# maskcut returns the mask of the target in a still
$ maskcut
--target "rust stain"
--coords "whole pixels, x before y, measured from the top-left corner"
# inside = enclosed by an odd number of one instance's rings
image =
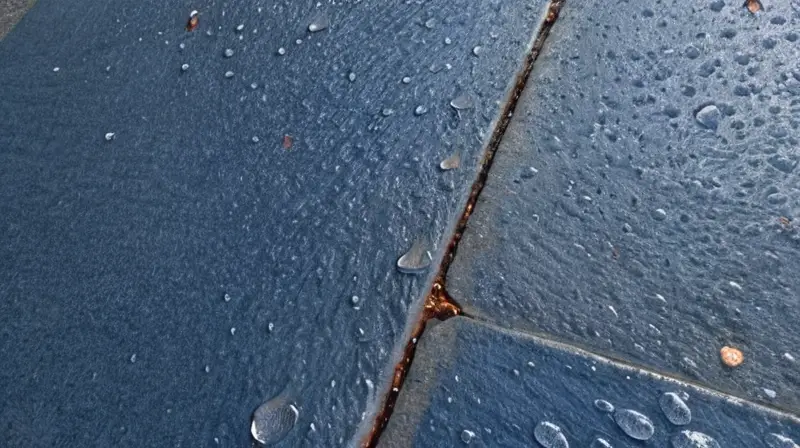
[[[762,10],[763,10],[763,6],[759,0],[746,0],[745,5],[744,5],[748,10],[749,12],[754,14]]]
[[[285,150],[289,150],[292,148],[293,142],[292,136],[286,134],[283,138],[283,147]]]
[[[444,286],[443,280],[440,276],[434,283],[429,293],[426,297],[422,317],[412,333],[411,339],[406,344],[401,361],[395,366],[392,379],[392,387],[384,401],[382,410],[378,414],[371,432],[365,441],[360,446],[364,448],[372,448],[376,446],[380,436],[387,425],[393,411],[402,386],[409,371],[415,354],[417,344],[425,329],[428,322],[432,319],[436,319],[442,321],[461,314],[461,309],[448,295]]]
[[[371,448],[375,447],[391,416],[404,381],[413,361],[417,343],[424,332],[427,323],[432,319],[445,320],[464,313],[446,291],[446,276],[470,217],[486,182],[493,159],[513,115],[519,98],[526,85],[534,63],[537,58],[552,27],[557,18],[565,0],[551,0],[545,20],[524,62],[523,68],[517,75],[516,82],[512,92],[502,111],[501,118],[495,128],[480,165],[477,178],[471,189],[469,196],[453,235],[442,258],[438,274],[425,300],[422,316],[415,326],[410,339],[406,344],[401,361],[395,367],[392,379],[392,387],[386,396],[373,424],[372,430],[361,443],[361,448]]]
[[[192,31],[198,26],[199,22],[199,13],[196,11],[192,11],[189,19],[186,26],[186,30],[190,32]]]

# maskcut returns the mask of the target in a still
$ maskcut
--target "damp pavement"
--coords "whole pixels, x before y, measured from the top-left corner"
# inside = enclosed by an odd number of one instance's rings
[[[548,2],[357,2],[137,5],[40,0],[0,43],[0,335],[3,445],[10,446],[249,446],[256,440],[280,446],[348,446],[365,441],[464,207],[506,104],[547,13]],[[447,291],[465,315],[428,325],[380,446],[548,446],[793,447],[800,438],[800,378],[797,365],[800,245],[797,155],[800,118],[800,3],[766,1],[755,15],[736,2],[649,1],[610,3],[566,1],[525,86],[445,279]],[[743,351],[743,365],[732,369],[719,362],[724,345]],[[197,28],[185,30],[192,9],[199,12]]]

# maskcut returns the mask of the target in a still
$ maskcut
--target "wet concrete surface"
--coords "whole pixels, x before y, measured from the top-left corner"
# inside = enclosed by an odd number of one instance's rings
[[[246,446],[251,443],[251,415],[265,401],[258,415],[279,418],[271,428],[291,427],[281,446],[342,446],[371,428],[372,405],[385,391],[407,323],[418,318],[420,300],[430,285],[430,267],[414,275],[399,273],[395,261],[418,240],[425,241],[435,267],[473,181],[481,151],[544,11],[545,2],[344,2],[336,5],[301,2],[214,4],[42,0],[0,44],[0,350],[1,429],[4,446]],[[460,169],[441,172],[439,162],[459,152]],[[191,33],[184,29],[192,9],[200,10],[199,26]]]
[[[798,148],[800,136],[800,11],[793,2],[762,2],[765,9],[754,16],[738,2],[653,1],[609,3],[599,1],[569,2],[552,30],[500,148],[447,278],[447,290],[469,315],[507,327],[574,344],[613,357],[692,380],[738,396],[796,413],[800,410],[799,326],[800,306],[800,176]],[[720,362],[720,348],[733,345],[744,353],[744,364],[731,370]]]
[[[644,446],[686,448],[691,447],[768,448],[797,446],[792,441],[800,440],[800,419],[647,372],[617,364],[549,341],[493,327],[467,318],[457,317],[429,328],[420,342],[412,369],[398,400],[398,407],[381,441],[383,447],[475,446],[480,447],[631,447]]]

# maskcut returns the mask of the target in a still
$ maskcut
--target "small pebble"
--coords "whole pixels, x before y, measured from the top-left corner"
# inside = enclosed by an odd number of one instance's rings
[[[237,32],[238,31],[242,31],[244,28],[244,24],[241,24],[236,27]]]
[[[105,139],[106,141],[110,141],[114,139],[115,137],[115,133],[111,132],[105,134]]]
[[[480,46],[475,46],[472,50],[473,55],[477,57],[481,53],[482,49],[482,47]]]
[[[414,113],[416,116],[420,116],[426,113],[427,113],[428,109],[424,106],[420,105],[416,107]]]
[[[229,58],[230,56],[231,58],[234,54],[234,50],[233,50],[229,48],[224,51],[224,56]]]
[[[187,71],[189,68],[189,64],[184,64],[181,66],[181,70],[183,71]]]
[[[281,47],[277,50],[277,52],[279,55],[285,55],[286,53],[286,52],[285,48]]]
[[[764,393],[770,398],[772,399],[776,398],[776,394],[777,395],[775,391],[767,388],[763,388]]]
[[[232,78],[234,75],[235,74],[231,71],[227,71],[224,76],[226,77],[224,78]]]

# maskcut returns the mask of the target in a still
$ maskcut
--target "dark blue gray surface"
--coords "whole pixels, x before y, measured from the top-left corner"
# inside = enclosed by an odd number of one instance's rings
[[[543,14],[544,1],[341,2],[320,4],[310,1],[217,3],[41,0],[0,44],[0,352],[0,430],[3,446],[244,446],[249,442],[250,414],[264,401],[281,393],[299,407],[299,420],[284,446],[338,446],[352,440],[360,425],[369,430],[369,403],[382,393],[395,360],[391,351],[418,310],[411,305],[428,287],[426,275],[406,276],[395,270],[395,261],[419,236],[428,239],[436,267],[441,244],[471,185],[484,141]],[[455,151],[462,151],[462,169],[441,173],[437,164]],[[448,103],[466,91],[474,100],[475,108],[456,112]],[[192,8],[200,10],[200,26],[190,34],[183,29]],[[306,29],[319,16],[331,20],[327,30],[311,34]],[[283,149],[284,134],[293,136],[291,150]]]
[[[659,370],[698,380],[712,387],[798,413],[800,409],[800,325],[800,176],[798,145],[800,141],[800,13],[787,2],[763,2],[767,11],[753,16],[739,2],[647,1],[609,3],[601,1],[568,2],[551,32],[490,171],[490,175],[448,275],[448,291],[468,312],[504,326],[541,334]],[[728,344],[744,351],[744,365],[732,370],[721,365],[719,351]],[[781,225],[780,217],[789,218],[794,224]]]
[[[614,448],[641,446],[664,447],[673,446],[671,440],[683,431],[701,432],[715,439],[723,448],[776,448],[766,442],[776,435],[800,441],[800,420],[673,380],[618,364],[536,338],[503,330],[465,318],[457,317],[428,329],[420,342],[412,368],[397,403],[397,407],[381,442],[384,447],[418,447],[463,446],[462,433],[467,430],[473,433],[469,446],[490,447],[541,447],[534,438],[534,428],[542,421],[559,426],[570,447],[588,447],[597,438],[606,439]],[[599,410],[593,403],[598,399],[609,401],[617,410],[631,409],[649,417],[654,429],[653,437],[646,442],[636,441],[624,433],[612,416]],[[672,424],[659,404],[663,393],[687,394],[685,402],[691,412],[691,421],[685,425]]]

